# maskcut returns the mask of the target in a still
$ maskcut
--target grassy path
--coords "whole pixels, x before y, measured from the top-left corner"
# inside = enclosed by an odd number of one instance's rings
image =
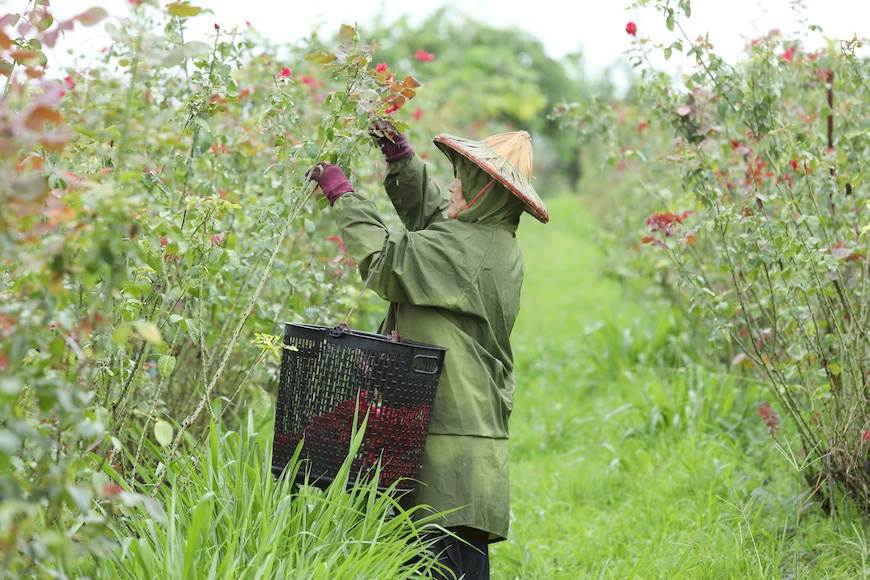
[[[803,501],[797,477],[764,431],[755,411],[764,394],[758,388],[692,364],[665,365],[662,352],[679,353],[679,344],[671,339],[680,325],[666,313],[654,312],[600,274],[600,260],[590,239],[592,223],[578,199],[565,197],[551,201],[553,221],[546,226],[526,222],[520,232],[526,268],[522,310],[513,341],[518,367],[518,390],[512,424],[512,527],[509,541],[493,547],[494,578],[675,578],[765,578],[868,577],[870,557],[866,528],[840,529]]]

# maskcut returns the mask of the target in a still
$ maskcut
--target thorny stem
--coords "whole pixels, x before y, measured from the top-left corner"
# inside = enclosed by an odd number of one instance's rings
[[[188,194],[187,190],[194,160],[199,136],[200,128],[199,124],[195,124],[192,131],[191,144],[186,162],[185,171],[181,192],[181,198],[185,205],[183,212],[180,230],[184,231],[188,210],[186,199]],[[215,65],[220,34],[219,29],[215,34],[215,39],[212,52],[210,59],[209,69],[207,75],[207,82],[204,99],[199,107],[205,107],[213,84],[213,73]],[[191,113],[186,124],[188,126],[197,116],[198,111],[194,109]],[[185,58],[185,67],[187,62]]]
[[[131,78],[127,93],[125,107],[125,112],[120,131],[120,136],[117,143],[115,163],[114,164],[116,169],[122,168],[125,154],[125,148],[129,127],[130,114],[128,114],[133,105],[133,98],[139,75],[139,67],[142,39],[141,33],[137,38],[134,56],[131,62]]]

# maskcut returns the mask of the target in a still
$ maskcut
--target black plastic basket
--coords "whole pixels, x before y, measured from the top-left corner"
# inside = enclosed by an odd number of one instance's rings
[[[400,478],[417,478],[433,403],[446,351],[440,347],[407,341],[394,342],[384,335],[353,331],[348,328],[286,323],[276,410],[272,466],[274,473],[281,474],[300,440],[304,440],[301,456],[306,462],[300,472],[300,481],[307,469],[311,483],[324,487],[333,481],[349,450],[355,410],[360,422],[368,411],[369,419],[363,441],[352,465],[349,486],[359,477],[373,475],[376,462],[381,460],[379,487],[384,488]],[[407,489],[413,482],[399,482],[399,489]]]

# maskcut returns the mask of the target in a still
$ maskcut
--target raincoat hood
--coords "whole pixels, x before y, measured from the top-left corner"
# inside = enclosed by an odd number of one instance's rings
[[[473,205],[461,211],[456,219],[463,222],[498,226],[515,232],[518,226],[520,218],[525,208],[523,202],[511,193],[502,185],[484,172],[476,165],[455,152],[450,152],[448,155],[453,163],[455,175],[460,178],[462,186],[462,192],[466,202]],[[482,188],[489,186],[488,190],[474,200]]]

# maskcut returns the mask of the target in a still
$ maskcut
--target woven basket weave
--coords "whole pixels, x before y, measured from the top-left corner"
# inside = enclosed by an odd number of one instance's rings
[[[433,403],[446,352],[444,348],[406,341],[395,342],[382,335],[321,326],[287,323],[285,327],[284,344],[276,409],[272,469],[277,474],[283,471],[301,439],[303,443],[301,457],[307,461],[299,474],[308,469],[310,483],[324,487],[333,481],[349,450],[355,412],[362,418],[368,413],[368,425],[360,448],[353,460],[349,486],[361,477],[370,477],[377,462],[381,462],[379,487],[385,488],[401,478],[416,478],[419,471]],[[407,490],[414,482],[405,480],[397,486]]]

